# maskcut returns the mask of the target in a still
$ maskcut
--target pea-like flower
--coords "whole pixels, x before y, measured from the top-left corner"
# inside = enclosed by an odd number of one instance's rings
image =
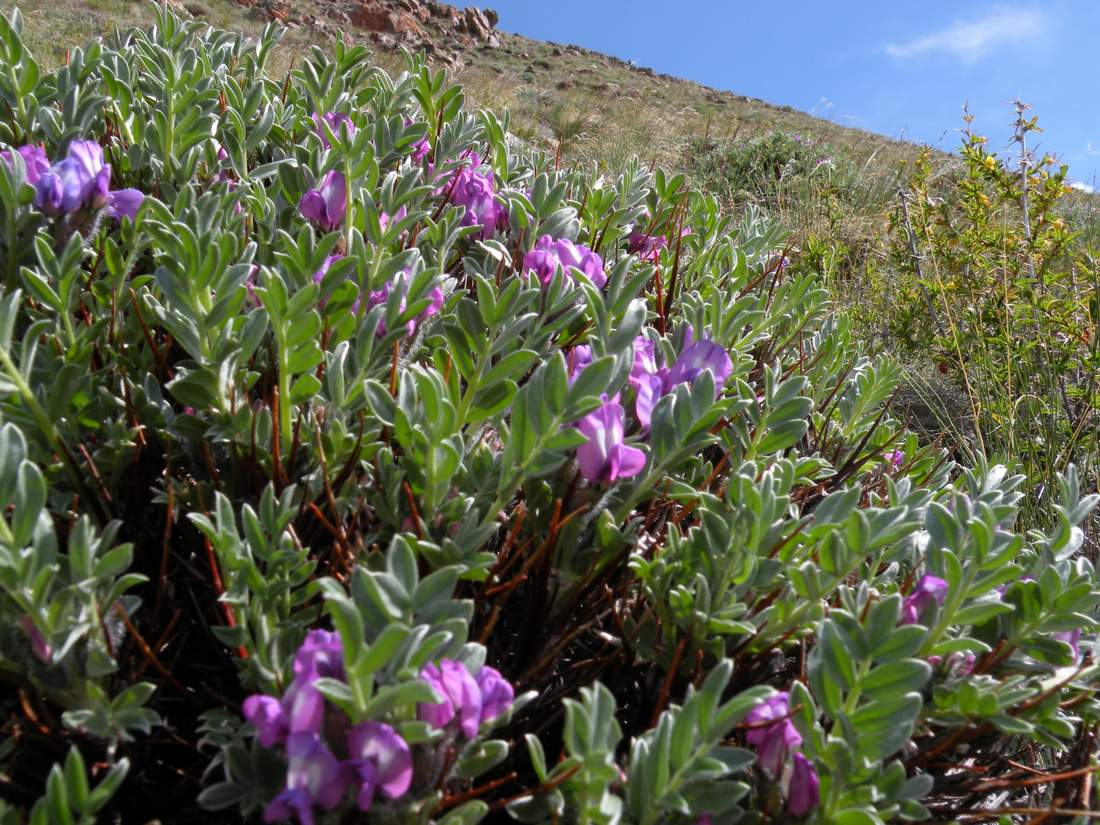
[[[807,815],[820,804],[819,777],[811,761],[800,752],[796,752],[793,756],[792,772],[788,792],[788,811],[791,815],[799,817]]]
[[[361,811],[368,811],[375,797],[379,793],[389,799],[396,799],[407,791],[411,783],[413,772],[411,752],[408,745],[392,726],[383,723],[368,721],[355,726],[348,731],[347,742],[350,767],[354,770],[358,780],[357,804]]]
[[[577,448],[577,459],[582,476],[590,483],[611,483],[622,478],[631,478],[642,472],[646,463],[646,454],[641,450],[624,444],[624,409],[619,403],[607,400],[605,395],[603,404],[595,410],[582,418],[574,425],[589,440]]]
[[[927,657],[928,663],[934,667],[944,666],[945,670],[951,675],[964,676],[972,673],[977,660],[975,654],[957,651],[950,654],[945,661],[942,656],[934,655]]]
[[[421,721],[426,721],[434,728],[443,729],[454,719],[458,719],[462,733],[468,738],[475,738],[480,724],[482,707],[480,690],[473,677],[463,664],[448,659],[442,659],[439,664],[429,663],[421,671],[420,678],[428,684],[441,699],[438,703],[419,704],[418,716]]]
[[[307,190],[303,195],[299,204],[299,211],[302,216],[311,221],[324,231],[333,231],[343,224],[347,211],[347,184],[344,174],[336,170],[332,170],[323,177],[319,187]]]
[[[555,239],[549,235],[543,235],[538,241],[533,249],[525,254],[523,264],[524,271],[534,272],[544,286],[549,285],[559,265],[567,276],[572,278],[571,269],[577,269],[598,288],[602,288],[606,283],[607,278],[604,272],[602,258],[585,245],[575,243],[568,239]]]
[[[641,259],[655,263],[659,261],[660,255],[660,250],[668,246],[668,237],[663,234],[648,234],[636,228],[627,235],[627,244],[628,252],[639,255]],[[685,237],[691,234],[691,229],[686,227],[681,230],[680,237]]]
[[[103,148],[94,141],[78,140],[70,143],[67,156],[44,171],[41,167],[41,158],[36,154],[35,207],[51,215],[67,213],[80,208],[99,209],[107,206],[110,217],[134,217],[144,198],[143,194],[136,189],[110,190],[111,165],[104,163]]]
[[[67,157],[53,164],[48,171],[41,174],[37,181],[35,206],[50,214],[66,213],[83,206],[98,208],[106,205],[111,171],[110,165],[104,163],[102,147],[94,141],[77,140],[70,143]]]
[[[568,382],[571,387],[574,382],[580,374],[593,360],[591,349],[588,345],[578,345],[570,350],[566,357]]]
[[[136,189],[129,188],[121,190],[112,191],[108,193],[107,212],[109,217],[119,220],[124,217],[134,220],[138,211],[144,200],[144,194]]]
[[[301,825],[313,825],[313,806],[330,811],[337,807],[343,799],[351,778],[349,766],[338,759],[316,733],[296,733],[289,736],[287,742],[287,775],[285,788],[265,807],[264,820],[269,823],[281,821],[296,815]]]
[[[802,738],[790,720],[789,694],[785,692],[778,692],[754,707],[746,716],[745,721],[750,727],[746,735],[747,742],[756,748],[759,763],[763,769],[773,777],[779,776],[791,750],[801,745]]]
[[[627,237],[628,251],[633,254],[637,254],[644,260],[655,262],[659,260],[660,250],[667,245],[667,238],[663,235],[650,235],[637,230],[630,233]]]
[[[325,150],[332,148],[324,127],[326,124],[329,130],[336,136],[346,140],[354,136],[357,130],[353,121],[347,115],[336,112],[328,112],[322,115],[315,113],[311,116],[318,135]]]
[[[925,574],[903,601],[901,623],[905,625],[920,623],[924,615],[933,603],[942,606],[948,592],[948,585],[945,580],[930,574]]]
[[[53,650],[42,633],[29,616],[25,615],[20,620],[19,625],[21,629],[27,637],[33,654],[41,661],[48,664],[52,656]]]
[[[711,371],[715,386],[715,399],[719,397],[722,388],[732,372],[733,366],[729,355],[719,344],[705,338],[695,341],[690,326],[685,339],[684,349],[670,368],[659,367],[656,359],[654,342],[642,336],[635,339],[635,358],[629,381],[635,392],[635,414],[640,425],[646,429],[650,426],[652,411],[660,397],[672,391],[675,386],[682,383],[692,384],[705,371]]]
[[[391,223],[396,223],[402,221],[407,215],[407,208],[401,205],[392,216],[385,212],[379,212],[379,221],[382,232],[385,232]]]
[[[461,222],[461,226],[481,226],[481,231],[474,236],[485,239],[507,224],[507,215],[502,206],[496,201],[494,183],[492,172],[485,173],[477,171],[481,161],[480,156],[475,152],[471,152],[468,159],[441,191],[450,193],[450,202],[465,209]]]
[[[426,136],[414,142],[411,147],[411,158],[414,163],[419,163],[430,154],[431,146],[427,136]],[[412,125],[415,121],[407,119],[403,122],[406,127]]]
[[[23,160],[26,173],[26,181],[30,186],[35,186],[42,175],[49,171],[50,165],[48,158],[42,147],[32,144],[28,144],[18,147],[15,151]],[[12,163],[12,153],[6,150],[0,153],[0,157],[11,167]]]
[[[1081,655],[1079,648],[1079,643],[1082,635],[1082,631],[1079,627],[1072,630],[1054,633],[1053,638],[1069,645],[1072,651],[1074,660],[1076,662],[1080,661]]]
[[[399,306],[400,310],[404,311],[406,304],[406,296],[408,285],[406,278],[398,278],[398,280],[385,283],[382,289],[369,292],[366,308],[368,312],[375,307],[386,303],[391,292],[396,288],[402,291]],[[405,324],[406,336],[414,335],[417,325],[429,317],[438,314],[444,303],[444,294],[441,288],[436,286],[429,293],[430,303],[424,310]],[[387,330],[384,320],[380,320],[376,329],[376,335],[381,338],[386,334]],[[358,310],[358,301],[353,307],[353,312]]]
[[[418,706],[418,718],[437,729],[444,729],[456,719],[461,732],[468,738],[475,737],[481,724],[498,718],[510,707],[514,698],[514,689],[500,673],[491,667],[483,666],[474,679],[463,664],[449,659],[441,659],[438,665],[430,663],[421,671],[420,678],[429,684],[442,701],[435,703],[423,703]]]
[[[325,715],[325,700],[314,684],[321,677],[344,679],[343,655],[342,646],[338,634],[323,630],[312,630],[296,654],[293,666],[294,677],[280,701],[262,694],[248,697],[243,704],[244,717],[257,728],[261,743],[266,747],[281,744],[295,733],[319,733],[323,727]]]
[[[496,669],[484,665],[479,671],[475,679],[481,695],[481,722],[491,721],[503,715],[512,705],[514,698],[514,688]]]

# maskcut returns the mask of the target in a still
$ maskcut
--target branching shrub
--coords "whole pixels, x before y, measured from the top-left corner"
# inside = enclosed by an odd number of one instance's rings
[[[370,67],[366,50],[337,43],[275,80],[264,73],[279,30],[252,41],[180,20],[164,5],[153,28],[90,44],[54,74],[41,74],[20,41],[18,13],[0,23],[0,230],[5,278],[0,303],[0,590],[4,816],[36,822],[297,820],[467,823],[508,817],[527,823],[878,822],[1088,809],[1097,707],[1094,625],[1100,582],[1081,549],[1081,525],[1096,504],[1069,465],[1043,528],[1015,532],[1023,478],[994,465],[963,471],[901,429],[885,407],[899,379],[892,362],[864,357],[817,281],[780,264],[786,234],[755,207],[731,218],[714,199],[636,163],[603,177],[512,146],[505,116],[464,110],[462,93],[417,57],[396,77]]]
[[[1090,252],[1081,242],[1066,208],[1067,168],[1047,156],[1036,159],[1028,148],[1029,135],[1039,127],[1019,103],[1012,158],[1001,158],[989,152],[986,138],[968,129],[964,134],[959,168],[938,179],[929,149],[923,152],[895,214],[894,258],[903,274],[891,326],[896,338],[930,352],[944,370],[956,375],[968,393],[979,449],[1015,461],[1034,478],[1046,478],[1075,461],[1095,472],[1098,351],[1095,328],[1099,282]],[[1026,509],[1040,524],[1054,489],[1048,485]]]

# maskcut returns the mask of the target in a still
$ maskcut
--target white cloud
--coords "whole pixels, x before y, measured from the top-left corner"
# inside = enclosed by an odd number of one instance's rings
[[[979,19],[958,20],[943,29],[901,44],[891,43],[885,47],[886,53],[896,58],[912,58],[932,52],[944,52],[965,63],[976,62],[990,53],[995,47],[1025,42],[1043,33],[1046,27],[1046,19],[1037,11],[1022,9],[998,9]]]
[[[1096,156],[1100,155],[1100,150],[1095,147],[1092,141],[1087,141],[1086,146],[1086,154],[1089,156]]]
[[[1085,183],[1078,181],[1074,181],[1069,184],[1070,188],[1085,194],[1094,194],[1095,188]]]

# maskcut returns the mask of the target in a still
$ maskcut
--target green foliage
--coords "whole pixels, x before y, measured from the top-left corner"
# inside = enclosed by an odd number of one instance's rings
[[[1018,156],[1008,159],[989,153],[986,138],[968,129],[964,134],[959,168],[938,180],[928,149],[922,154],[896,213],[894,258],[902,273],[896,290],[897,303],[889,322],[896,338],[924,351],[964,385],[975,425],[978,450],[1012,459],[1030,476],[1046,478],[1075,461],[1094,474],[1097,452],[1095,410],[1098,400],[1095,376],[1100,365],[1093,328],[1097,313],[1095,266],[1065,213],[1067,167],[1046,156],[1036,159],[1028,148],[1029,136],[1039,129],[1020,103],[1013,141],[1019,147]],[[1026,509],[1032,522],[1041,522],[1055,488],[1048,484]]]
[[[830,193],[841,198],[849,198],[852,194],[847,188],[852,182],[855,171],[852,162],[834,147],[823,145],[801,135],[774,130],[769,134],[738,142],[700,141],[691,148],[691,168],[703,186],[720,191],[735,200],[750,200],[772,209],[778,208],[784,195],[784,182],[795,180],[806,182],[813,180],[823,194]]]
[[[54,160],[76,139],[97,138],[112,166],[112,187],[139,187],[147,197],[133,219],[112,220],[94,201],[58,216],[39,209],[21,157],[0,164],[3,271],[0,318],[0,671],[23,701],[4,705],[10,724],[34,730],[66,764],[33,758],[36,738],[0,750],[15,802],[37,822],[200,816],[199,808],[254,818],[293,781],[290,748],[240,705],[250,693],[285,698],[311,678],[334,759],[352,769],[343,732],[360,724],[385,725],[410,748],[409,788],[370,797],[370,817],[405,823],[470,823],[506,812],[524,822],[781,822],[810,784],[784,752],[768,763],[750,749],[762,726],[783,725],[821,789],[800,817],[819,823],[881,822],[987,812],[1011,765],[1049,771],[1080,768],[1097,719],[1094,627],[1100,581],[1081,544],[1094,505],[1068,459],[1040,468],[1058,498],[1017,532],[1024,478],[982,460],[966,471],[904,431],[886,407],[901,374],[890,359],[865,357],[815,274],[780,263],[790,236],[755,205],[730,216],[717,198],[636,160],[602,175],[514,145],[506,116],[466,110],[462,91],[415,55],[393,77],[372,66],[361,46],[314,49],[278,82],[264,73],[281,31],[251,40],[181,20],[163,5],[154,28],[91,43],[57,72],[36,76],[11,18],[0,71],[28,90],[0,96],[0,137],[41,142]],[[515,701],[469,728],[429,721],[438,697],[424,670],[445,660],[477,676],[490,666],[516,687]],[[814,150],[779,135],[743,154],[744,171],[814,180]],[[453,192],[455,177],[476,151],[506,223],[482,234]],[[542,236],[576,242],[600,257],[605,286],[566,265],[543,279],[523,260]],[[298,211],[302,196],[332,171],[347,180],[347,215],[332,232],[311,225]],[[297,657],[304,639],[329,627],[339,662],[310,677]],[[660,392],[643,427],[637,366],[650,347]],[[623,429],[589,436],[577,424],[620,403]],[[604,437],[609,471],[596,478],[576,458]],[[784,692],[790,719],[750,718]],[[313,123],[326,111],[350,117],[356,133]],[[653,255],[632,253],[640,233],[667,237]],[[943,581],[943,596],[917,606],[924,577]],[[334,819],[363,804],[341,784]],[[612,447],[645,464],[612,467]],[[90,791],[84,765],[108,766]]]

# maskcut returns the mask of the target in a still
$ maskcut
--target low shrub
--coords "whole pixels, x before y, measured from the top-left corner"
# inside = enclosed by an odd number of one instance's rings
[[[923,353],[960,384],[967,396],[973,435],[970,448],[1014,462],[1032,478],[1048,478],[1072,462],[1088,468],[1090,482],[1096,480],[1098,388],[1096,382],[1100,360],[1095,330],[1100,283],[1087,235],[1087,214],[1071,200],[1066,168],[1048,155],[1036,158],[1028,148],[1029,135],[1039,127],[1019,103],[1011,158],[990,153],[987,139],[967,127],[960,150],[961,159],[942,171],[925,149],[895,210],[893,255],[895,278],[888,324],[895,344]],[[1055,489],[1046,484],[1029,499],[1025,511],[1031,523],[1042,524]]]
[[[371,67],[361,46],[315,50],[283,79],[264,72],[280,31],[251,40],[180,20],[163,5],[154,28],[91,43],[55,73],[42,73],[20,41],[18,13],[0,23],[0,235],[5,273],[0,310],[0,671],[11,690],[3,700],[5,821],[55,822],[300,820],[464,823],[508,817],[524,822],[881,822],[1088,808],[1097,706],[1094,619],[1100,588],[1078,528],[1096,504],[1067,466],[1044,530],[1014,531],[1024,478],[984,463],[965,471],[902,430],[885,407],[899,379],[895,364],[863,356],[817,280],[783,265],[784,231],[754,207],[730,217],[713,198],[635,162],[602,178],[513,146],[504,116],[464,110],[462,92],[413,56],[395,77]]]

